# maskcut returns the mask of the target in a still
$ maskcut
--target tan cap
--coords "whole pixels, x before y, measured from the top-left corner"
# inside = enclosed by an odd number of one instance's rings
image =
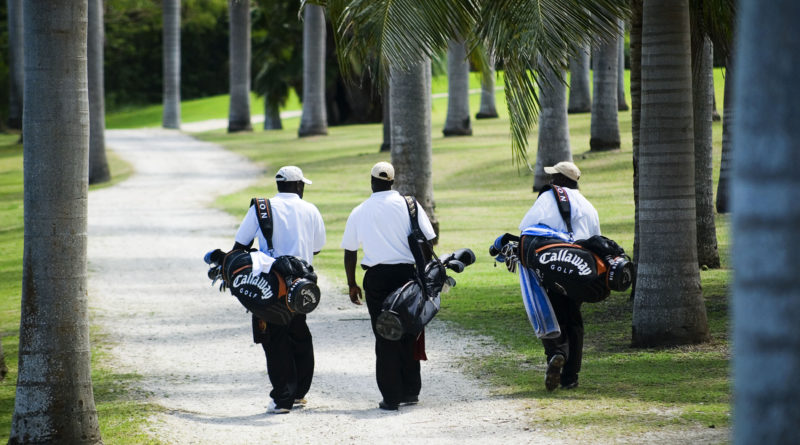
[[[574,163],[566,161],[562,161],[551,167],[544,167],[544,172],[548,174],[554,174],[559,173],[577,182],[579,179],[581,174],[580,170]]]
[[[300,181],[306,184],[312,184],[312,181],[304,177],[302,171],[299,167],[293,166],[285,166],[280,168],[275,177],[276,182],[296,182]]]
[[[380,179],[388,181],[393,181],[394,177],[394,168],[390,163],[381,161],[377,163],[372,167],[371,172],[371,176]]]

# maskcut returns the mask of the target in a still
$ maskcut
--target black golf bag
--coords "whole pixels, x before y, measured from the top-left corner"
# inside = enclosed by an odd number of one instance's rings
[[[446,268],[458,273],[475,261],[474,253],[469,249],[461,249],[451,254],[434,259],[426,264],[422,277],[416,276],[391,294],[384,302],[382,310],[376,321],[376,332],[387,340],[398,340],[405,334],[417,336],[439,311],[441,294],[446,292],[456,284],[455,279],[446,275]]]
[[[205,262],[211,266],[207,274],[214,284],[217,280],[222,279],[221,292],[228,288],[243,306],[258,317],[265,321],[283,325],[287,324],[295,314],[308,314],[316,308],[320,299],[320,290],[316,284],[317,278],[312,267],[303,260],[293,256],[282,256],[277,258],[273,264],[269,273],[252,274],[252,262],[249,251],[237,249],[225,253],[218,249],[205,254]]]

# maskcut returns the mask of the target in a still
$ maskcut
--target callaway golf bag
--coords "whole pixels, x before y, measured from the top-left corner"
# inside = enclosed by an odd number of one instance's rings
[[[384,302],[381,314],[376,319],[376,330],[381,337],[393,341],[398,340],[405,334],[417,336],[439,311],[441,294],[446,292],[457,283],[445,273],[447,268],[459,274],[476,260],[472,250],[464,248],[439,258],[435,258],[425,265],[423,273],[416,276],[391,294]]]
[[[253,263],[250,252],[238,248],[226,253],[218,249],[206,253],[204,259],[210,266],[208,277],[212,280],[212,284],[221,279],[220,292],[228,288],[243,306],[258,317],[268,322],[286,325],[295,314],[308,314],[317,307],[320,297],[320,290],[316,284],[317,278],[312,266],[301,259],[293,256],[283,256],[276,258],[269,271],[255,275],[251,273],[253,269]]]

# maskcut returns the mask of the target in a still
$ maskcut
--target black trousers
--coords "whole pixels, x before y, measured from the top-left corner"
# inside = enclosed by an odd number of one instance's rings
[[[265,353],[269,379],[273,389],[269,395],[274,400],[277,407],[291,409],[295,399],[301,399],[306,395],[310,387],[314,370],[314,357],[312,337],[306,322],[306,315],[299,314],[294,316],[288,325],[282,325],[271,323],[266,323],[266,331],[259,335],[254,335],[254,339],[257,343],[261,343]],[[254,318],[254,324],[258,321]]]
[[[544,347],[548,362],[554,354],[561,354],[567,359],[562,371],[561,380],[562,384],[568,384],[577,380],[581,368],[584,331],[583,321],[580,309],[581,303],[555,292],[547,292],[561,330],[561,335],[554,339],[541,339]]]
[[[394,291],[406,283],[415,273],[414,265],[408,264],[398,264],[396,265],[377,265],[370,268],[365,273],[363,283],[365,298],[369,311],[373,333],[375,337],[376,371],[377,384],[385,402],[389,404],[398,404],[405,398],[418,395],[421,388],[420,361],[414,359],[414,347],[416,340],[414,336],[405,335],[398,341],[389,341],[378,335],[375,329],[377,316],[381,313],[383,301]]]

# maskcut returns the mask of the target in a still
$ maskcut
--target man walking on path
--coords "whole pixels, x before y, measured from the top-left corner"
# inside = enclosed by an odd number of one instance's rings
[[[376,321],[385,299],[415,275],[415,261],[408,243],[408,237],[411,232],[411,224],[406,199],[396,191],[391,190],[394,178],[394,167],[386,162],[379,162],[371,169],[371,181],[372,195],[349,214],[341,245],[344,250],[344,262],[350,299],[354,304],[361,305],[362,292],[356,281],[355,271],[359,246],[363,247],[364,256],[360,264],[365,271],[363,282],[364,291],[375,339],[376,377],[378,386],[383,398],[379,403],[379,408],[386,410],[397,410],[400,404],[416,404],[421,387],[420,366],[420,355],[415,355],[415,347],[421,347],[417,338],[407,335],[396,341],[387,340],[376,333]],[[425,211],[417,211],[419,227],[428,240],[435,238],[434,231]]]
[[[561,335],[554,339],[542,339],[548,363],[545,379],[546,390],[551,391],[560,386],[563,390],[578,387],[578,374],[581,368],[584,330],[580,302],[567,296],[555,289],[546,289],[561,330]],[[578,182],[581,173],[577,166],[571,162],[560,162],[553,166],[544,168],[545,173],[552,175],[550,184],[562,187],[569,199],[571,226],[575,240],[587,239],[594,235],[600,235],[599,219],[596,209],[578,190]],[[559,210],[555,195],[548,186],[540,194],[534,204],[524,217],[519,226],[520,232],[539,223],[559,231],[568,232],[568,227]]]
[[[284,166],[276,173],[277,194],[269,200],[273,230],[271,239],[272,249],[260,227],[255,205],[251,205],[236,234],[234,249],[248,249],[257,237],[259,241],[259,250],[273,258],[287,255],[296,256],[311,264],[314,256],[319,253],[326,241],[325,228],[321,215],[316,206],[302,199],[305,184],[312,184],[297,166]],[[273,388],[269,395],[272,399],[267,412],[278,414],[288,413],[295,404],[305,405],[304,398],[310,387],[314,370],[314,357],[312,336],[308,327],[305,314],[296,314],[287,325],[266,322],[253,315],[253,341],[262,345],[266,358],[268,375]]]

